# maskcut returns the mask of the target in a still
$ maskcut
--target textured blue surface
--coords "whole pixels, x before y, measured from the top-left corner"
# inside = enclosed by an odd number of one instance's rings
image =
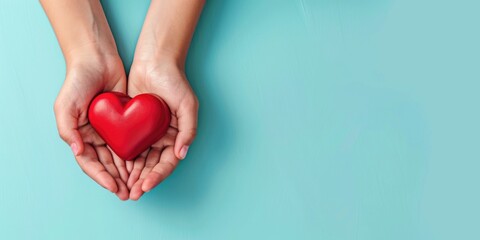
[[[52,106],[65,74],[63,59],[52,30],[38,2],[0,0],[0,160],[0,239],[345,239],[479,239],[480,192],[479,115],[480,18],[478,1],[388,0],[262,0],[209,0],[194,38],[187,63],[187,74],[201,102],[199,135],[188,156],[169,179],[138,202],[122,202],[84,175],[75,162],[69,149],[57,135]],[[103,2],[121,54],[127,66],[131,63],[136,41],[149,1],[108,0]]]

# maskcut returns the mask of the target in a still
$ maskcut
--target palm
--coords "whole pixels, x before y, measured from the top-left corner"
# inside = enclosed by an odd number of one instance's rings
[[[169,176],[176,166],[179,160],[175,157],[174,150],[174,141],[178,131],[172,124],[167,131],[167,134],[161,139],[155,143],[146,151],[136,158],[134,162],[131,161],[127,162],[127,168],[131,170],[130,175],[127,182],[127,186],[130,190],[130,199],[137,200],[143,194],[145,189],[150,189],[162,181],[168,176]],[[142,187],[147,180],[148,187]]]
[[[171,174],[179,162],[179,158],[175,154],[175,141],[179,132],[178,125],[178,116],[179,110],[184,102],[190,98],[196,99],[183,73],[174,68],[169,68],[159,65],[154,65],[148,68],[148,64],[142,64],[141,67],[133,66],[128,83],[128,94],[132,97],[142,93],[154,93],[164,99],[169,106],[172,114],[170,126],[166,135],[154,144],[133,162],[127,162],[127,167],[130,171],[130,176],[128,180],[127,185],[130,190],[130,198],[134,200],[140,198],[143,193],[150,190]]]
[[[77,116],[79,127],[88,124],[87,114],[89,105],[92,99],[101,92],[115,90],[125,92],[126,81],[124,75],[118,74],[113,74],[105,73],[105,70],[97,68],[96,66],[87,66],[82,69],[75,69],[73,73],[68,73],[67,78],[58,97],[57,101],[64,97],[67,97],[76,100],[71,107],[71,113],[73,116]],[[62,101],[59,103],[63,104],[66,102]]]

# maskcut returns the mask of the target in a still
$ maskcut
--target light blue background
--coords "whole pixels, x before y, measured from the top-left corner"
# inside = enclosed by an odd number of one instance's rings
[[[57,135],[52,106],[65,74],[63,58],[50,25],[37,1],[0,0],[0,160],[0,239],[336,239],[480,239],[480,156],[479,152],[480,120],[479,108],[480,66],[480,4],[475,0],[442,1],[428,0],[209,0],[199,23],[188,58],[187,74],[201,102],[199,135],[188,156],[169,179],[138,202],[122,202],[84,175],[75,162],[69,149]],[[131,63],[136,41],[149,1],[108,0],[103,3],[126,65]]]

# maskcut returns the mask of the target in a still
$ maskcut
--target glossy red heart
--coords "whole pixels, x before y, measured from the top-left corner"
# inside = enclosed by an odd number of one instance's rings
[[[124,160],[132,160],[165,135],[170,123],[171,117],[169,108],[165,102],[155,95],[149,94],[140,94],[133,98],[125,94],[116,92],[107,92],[99,95],[91,102],[88,113],[88,117],[91,125],[117,155]]]

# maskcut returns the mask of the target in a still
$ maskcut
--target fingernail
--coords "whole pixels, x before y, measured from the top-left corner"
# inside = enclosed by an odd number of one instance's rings
[[[73,155],[77,155],[79,150],[77,144],[76,143],[72,143],[71,146],[72,152],[75,154]]]
[[[183,159],[186,157],[189,147],[190,146],[183,146],[180,151],[180,158]]]

